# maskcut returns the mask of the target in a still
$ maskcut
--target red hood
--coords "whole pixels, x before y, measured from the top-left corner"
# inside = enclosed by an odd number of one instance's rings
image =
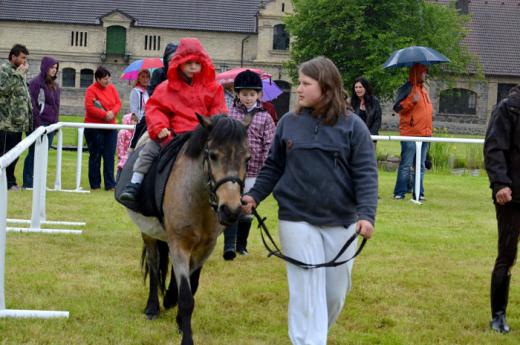
[[[198,83],[207,84],[215,82],[215,69],[211,59],[202,46],[199,40],[195,38],[182,38],[176,51],[169,64],[168,71],[168,78],[170,85],[174,85],[181,80],[178,74],[178,70],[179,66],[188,61],[195,61],[201,63],[201,72],[193,76],[193,83]]]
[[[428,68],[424,65],[420,64],[416,64],[412,66],[409,72],[409,82],[414,86],[418,84],[417,80],[422,73],[427,72],[428,72]]]

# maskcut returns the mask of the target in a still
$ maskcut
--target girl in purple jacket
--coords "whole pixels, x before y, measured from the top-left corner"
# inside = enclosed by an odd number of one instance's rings
[[[59,62],[53,58],[45,56],[41,61],[40,74],[29,82],[29,90],[31,98],[33,111],[33,129],[43,126],[47,126],[58,122],[60,102],[60,90],[59,86],[56,82],[59,66]],[[33,188],[34,155],[34,145],[32,145],[24,162],[23,177],[23,188]],[[54,135],[54,133],[48,133],[49,148],[51,146]]]

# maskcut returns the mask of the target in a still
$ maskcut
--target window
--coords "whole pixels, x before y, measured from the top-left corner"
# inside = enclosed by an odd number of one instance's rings
[[[274,26],[273,43],[273,50],[288,50],[289,48],[289,35],[285,29],[285,25],[283,24],[278,24]]]
[[[508,84],[500,83],[498,84],[497,95],[497,103],[498,103],[503,99],[507,97],[511,88],[515,86],[517,84]]]
[[[75,81],[76,73],[75,69],[71,68],[64,68],[62,71],[62,87],[75,87]]]
[[[75,46],[86,47],[87,45],[87,32],[72,31],[71,34],[71,39],[70,44],[71,46]]]
[[[156,35],[145,35],[144,48],[146,50],[150,50],[157,51],[161,50],[161,37]]]
[[[455,4],[456,5],[456,9],[462,14],[468,14],[469,12],[469,0],[457,0]]]
[[[476,93],[470,90],[458,88],[454,88],[442,91],[440,95],[439,113],[459,114],[476,115],[476,103],[477,97]]]
[[[229,70],[229,66],[227,65],[220,65],[220,70],[221,74],[223,72],[225,72]]]
[[[285,12],[285,3],[282,3],[282,7],[281,11],[284,12]]]
[[[111,26],[107,28],[106,51],[107,54],[118,55],[125,55],[126,49],[126,29],[121,26]]]
[[[80,74],[80,88],[86,88],[90,86],[93,82],[94,78],[94,74],[93,70],[89,69],[81,69]]]

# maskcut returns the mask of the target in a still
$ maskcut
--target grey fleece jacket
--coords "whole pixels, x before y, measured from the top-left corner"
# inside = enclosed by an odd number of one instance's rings
[[[347,226],[361,219],[367,220],[374,224],[378,197],[378,174],[374,148],[367,127],[359,117],[351,112],[340,117],[337,123],[332,126],[322,124],[322,119],[312,117],[308,109],[299,114],[287,113],[279,122],[269,155],[256,180],[254,187],[248,193],[258,204],[272,192],[279,205],[279,219],[291,221],[304,221],[316,226]]]

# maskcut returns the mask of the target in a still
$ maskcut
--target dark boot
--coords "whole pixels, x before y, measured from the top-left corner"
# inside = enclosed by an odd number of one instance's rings
[[[238,224],[237,233],[237,252],[242,255],[248,255],[247,246],[247,241],[252,223],[252,220],[248,219],[242,219],[244,220],[239,220]]]
[[[119,198],[123,201],[130,201],[135,202],[137,199],[138,194],[140,190],[141,184],[139,183],[129,183],[125,188],[121,194]]]
[[[501,333],[509,333],[510,328],[506,321],[506,311],[508,300],[509,288],[511,276],[507,272],[501,273],[497,272],[493,272],[491,284],[491,299],[492,319],[490,323],[491,330]]]

